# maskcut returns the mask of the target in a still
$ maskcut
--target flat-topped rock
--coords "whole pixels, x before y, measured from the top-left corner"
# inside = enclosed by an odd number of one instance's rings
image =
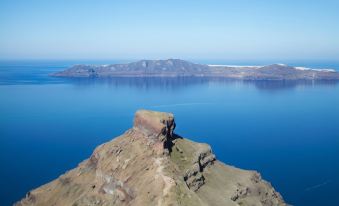
[[[157,140],[164,141],[167,139],[172,137],[175,126],[174,115],[170,113],[160,112],[151,111],[147,110],[140,110],[136,112],[134,120],[134,129],[136,129],[143,132],[147,137]]]
[[[207,144],[194,142],[173,134],[175,123],[173,114],[169,113],[140,110],[135,115],[133,128],[116,138],[97,147],[89,158],[81,163],[75,168],[65,173],[55,180],[27,193],[26,197],[15,204],[15,206],[44,206],[48,205],[59,206],[86,206],[90,205],[103,206],[137,206],[148,205],[153,206],[157,205],[166,206],[204,206],[208,205],[247,206],[287,206],[279,193],[256,172],[243,170],[224,164],[216,159],[211,147]]]

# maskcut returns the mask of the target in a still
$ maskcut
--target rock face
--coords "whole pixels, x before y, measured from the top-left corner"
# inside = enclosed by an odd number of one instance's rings
[[[213,163],[215,159],[215,155],[213,154],[211,149],[209,145],[204,144],[200,144],[200,146],[199,144],[196,152],[195,152],[191,161],[192,163],[186,171],[184,175],[184,179],[188,188],[193,189],[191,190],[197,191],[205,182],[205,177],[203,176],[203,172],[205,168],[209,165],[213,164]],[[182,149],[177,149],[177,148],[181,148],[177,145],[176,145],[176,149],[182,151]]]
[[[90,158],[79,164],[77,168],[69,171],[53,181],[27,193],[26,197],[14,205],[20,206],[33,205],[39,206],[48,205],[64,206],[97,205],[160,205],[198,205],[227,205],[231,206],[242,205],[256,205],[269,206],[286,205],[281,197],[270,184],[260,178],[260,174],[254,171],[247,171],[226,165],[217,160],[209,145],[190,141],[179,136],[174,133],[175,123],[173,114],[142,110],[136,112],[133,127],[120,136],[96,148]]]
[[[121,77],[206,77],[251,80],[339,80],[339,73],[334,70],[328,69],[312,69],[300,67],[293,67],[286,65],[276,64],[265,66],[236,66],[214,65],[197,64],[178,59],[170,59],[166,60],[143,60],[126,64],[117,64],[97,66],[98,65],[76,65],[63,71],[52,74],[50,76],[63,77],[83,77],[98,78]]]
[[[169,113],[157,112],[144,110],[140,110],[136,112],[134,122],[134,129],[138,129],[143,132],[146,136],[150,137],[156,140],[163,141],[165,140],[173,137],[173,132],[175,128],[174,116]]]

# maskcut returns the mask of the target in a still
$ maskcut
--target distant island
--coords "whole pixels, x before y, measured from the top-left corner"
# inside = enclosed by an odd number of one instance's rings
[[[91,205],[104,206],[114,205],[119,206],[129,205],[134,206],[204,206],[208,205],[249,206],[255,205],[259,206],[287,206],[282,197],[269,183],[262,179],[258,172],[239,169],[225,164],[217,160],[208,144],[194,142],[179,136],[173,132],[176,126],[173,114],[146,110],[138,110],[135,115],[133,127],[120,136],[97,147],[89,158],[80,163],[76,168],[69,171],[53,181],[27,193],[26,197],[14,205],[17,206],[43,206],[47,205],[78,206],[87,206]]]
[[[243,66],[221,65],[212,65],[198,64],[178,59],[169,59],[165,60],[142,60],[135,62],[124,64],[94,65],[75,65],[63,71],[57,72],[50,75],[56,77],[73,77],[100,78],[123,77],[206,77],[248,80],[339,80],[339,74],[337,71],[330,69],[314,69],[302,67],[295,67],[282,64],[275,64],[264,66]]]

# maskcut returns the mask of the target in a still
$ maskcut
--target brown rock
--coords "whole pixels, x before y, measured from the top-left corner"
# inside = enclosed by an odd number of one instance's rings
[[[29,192],[26,197],[15,204],[22,206],[44,206],[48,205],[59,206],[86,206],[90,205],[105,206],[123,206],[162,205],[187,206],[224,205],[233,206],[242,205],[285,206],[283,199],[270,184],[262,180],[259,173],[243,170],[226,165],[216,160],[210,145],[198,143],[182,138],[178,138],[173,134],[175,123],[173,115],[168,113],[140,110],[135,114],[134,127],[115,139],[101,145],[96,148],[90,158],[80,163],[78,167],[69,171],[55,180]],[[157,151],[167,151],[168,156]]]
[[[139,130],[143,132],[147,137],[162,141],[166,141],[164,140],[172,137],[175,126],[174,118],[173,114],[161,112],[157,112],[145,110],[140,110],[136,112],[134,122],[134,128]]]

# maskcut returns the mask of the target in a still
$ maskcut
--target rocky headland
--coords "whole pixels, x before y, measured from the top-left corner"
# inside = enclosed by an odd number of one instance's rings
[[[217,160],[209,145],[188,140],[174,133],[175,126],[176,126],[173,114],[153,111],[139,110],[135,115],[133,127],[120,136],[97,147],[89,158],[81,163],[75,168],[65,173],[55,180],[27,193],[26,197],[14,205],[19,206],[43,206],[47,205],[62,206],[100,205],[104,206],[117,205],[133,205],[137,206],[164,205],[182,206],[217,205],[237,206],[241,205],[260,206],[281,206],[286,205],[281,196],[269,183],[262,179],[258,172],[239,169],[225,164]]]
[[[276,64],[264,66],[238,66],[216,65],[210,65],[198,64],[178,59],[170,59],[166,60],[143,60],[126,64],[94,65],[75,65],[65,70],[51,74],[51,76],[60,77],[76,77],[99,78],[124,77],[196,77],[221,78],[247,80],[339,80],[339,74],[337,71],[330,69],[313,69],[301,67],[294,67],[282,64]]]

